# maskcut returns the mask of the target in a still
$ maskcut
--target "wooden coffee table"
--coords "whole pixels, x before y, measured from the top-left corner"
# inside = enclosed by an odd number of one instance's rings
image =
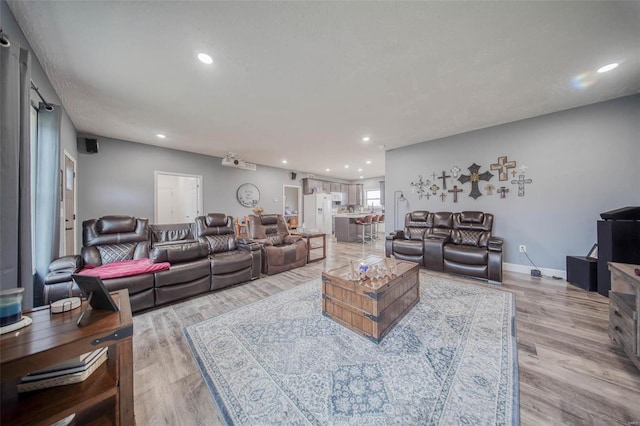
[[[392,328],[419,300],[419,264],[405,261],[397,261],[397,275],[381,279],[357,281],[346,279],[352,267],[346,266],[322,274],[322,309],[323,315],[377,343],[379,343]],[[367,258],[371,263],[373,255]],[[382,262],[383,258],[377,258]]]

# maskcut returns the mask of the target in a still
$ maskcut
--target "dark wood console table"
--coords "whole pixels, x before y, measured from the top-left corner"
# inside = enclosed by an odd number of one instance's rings
[[[121,290],[111,294],[120,310],[116,312],[88,310],[79,327],[76,322],[81,312],[80,308],[65,313],[51,314],[48,306],[24,313],[34,321],[30,326],[1,336],[0,343],[1,362],[0,377],[2,381],[1,414],[2,423],[14,425],[49,425],[75,413],[74,424],[97,424],[134,425],[132,336],[133,324],[129,299],[127,290]],[[105,346],[109,347],[107,361],[83,382],[17,394],[17,383],[22,376]]]
[[[313,262],[322,260],[326,258],[326,234],[322,233],[293,232],[292,231],[292,235],[298,235],[302,237],[306,240],[307,244],[307,263],[311,263]],[[312,258],[311,254],[313,250],[322,249],[322,256],[317,256]],[[322,240],[321,244],[317,242],[312,243],[311,240],[316,238]]]

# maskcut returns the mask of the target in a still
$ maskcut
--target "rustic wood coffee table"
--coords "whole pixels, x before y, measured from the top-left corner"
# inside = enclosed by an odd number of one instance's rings
[[[373,280],[369,279],[357,281],[347,279],[351,270],[350,266],[339,268],[322,274],[322,309],[323,315],[377,343],[379,343],[392,328],[419,300],[419,264],[411,262],[397,261],[397,275]],[[372,262],[372,255],[366,259]],[[382,263],[383,258],[377,258]]]

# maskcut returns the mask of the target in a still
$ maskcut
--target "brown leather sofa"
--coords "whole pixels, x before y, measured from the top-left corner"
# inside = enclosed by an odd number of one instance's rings
[[[126,216],[108,216],[83,222],[83,247],[80,255],[65,256],[51,262],[44,289],[45,305],[68,296],[80,296],[80,292],[70,276],[86,267],[100,267],[117,261],[140,260],[145,259],[150,266],[164,265],[165,270],[102,280],[109,291],[129,289],[132,311],[135,312],[259,277],[261,266],[261,246],[246,240],[236,242],[232,227],[227,227],[225,215],[215,215],[209,222],[199,229],[204,237],[202,241],[195,235],[196,223],[185,223],[162,225],[148,225],[148,220]],[[226,249],[212,253],[209,237],[215,235],[212,239],[223,238],[227,241]],[[216,226],[220,223],[219,216],[225,217],[225,226]]]
[[[209,255],[211,279],[211,291],[239,283],[260,278],[262,260],[261,245],[250,240],[236,237],[233,218],[220,213],[211,213],[195,218],[195,228],[198,239],[202,242],[207,244]]]
[[[404,230],[394,231],[387,236],[385,243],[385,256],[393,255],[398,259],[416,262],[428,269],[476,277],[498,282],[502,282],[502,239],[492,236],[493,214],[470,211],[456,213],[446,212],[433,213],[425,211],[406,213]]]
[[[290,234],[283,216],[279,214],[270,214],[266,215],[249,215],[248,229],[249,237],[262,245],[263,258],[262,263],[262,272],[268,275],[272,275],[295,268],[303,266],[307,263],[307,243],[299,236],[294,236]]]

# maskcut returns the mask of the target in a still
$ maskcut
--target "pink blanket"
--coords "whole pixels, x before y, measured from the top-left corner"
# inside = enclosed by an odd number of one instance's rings
[[[93,267],[88,265],[77,274],[92,276],[96,276],[102,279],[118,278],[137,275],[170,269],[170,262],[151,263],[151,259],[145,258],[144,259],[140,259],[125,261],[118,261],[96,267]]]

